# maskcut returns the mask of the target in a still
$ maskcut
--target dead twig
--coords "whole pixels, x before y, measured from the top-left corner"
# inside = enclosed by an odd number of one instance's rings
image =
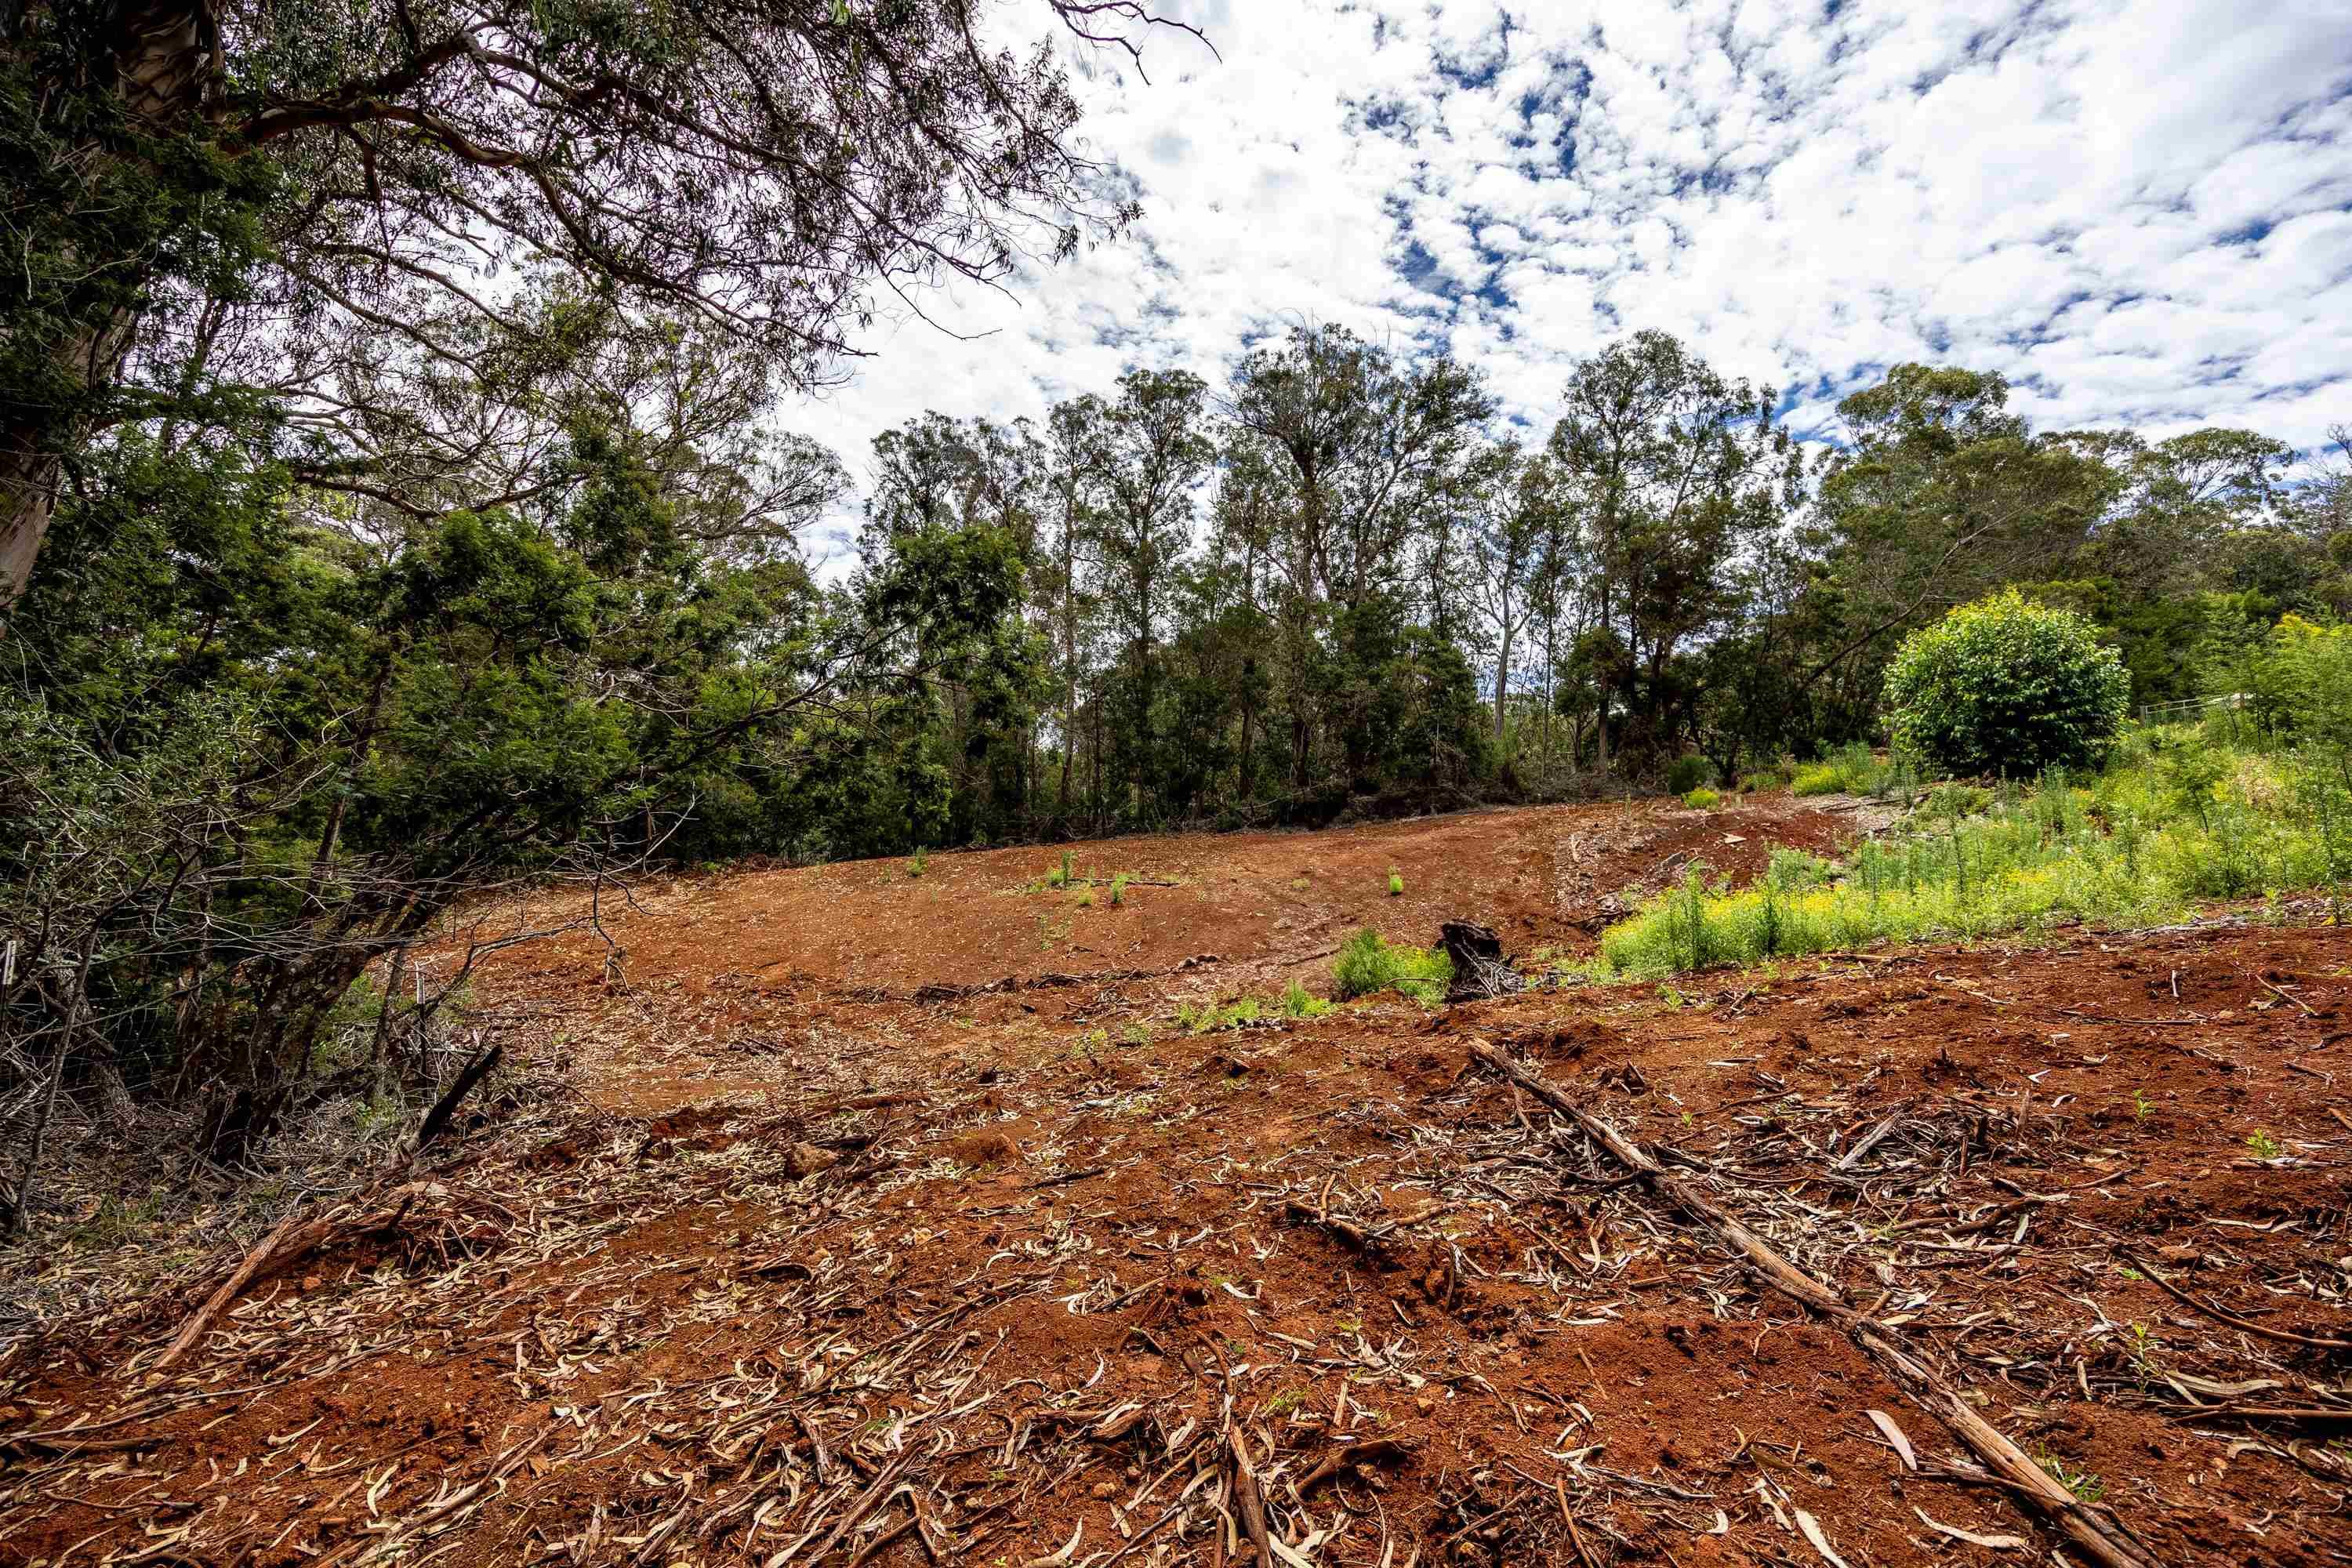
[[[2169,1296],[2198,1311],[2235,1329],[2273,1342],[2335,1352],[2352,1352],[2352,1341],[2304,1334],[2264,1326],[2191,1296],[2163,1279],[2140,1258],[2125,1251],[2123,1258]]]

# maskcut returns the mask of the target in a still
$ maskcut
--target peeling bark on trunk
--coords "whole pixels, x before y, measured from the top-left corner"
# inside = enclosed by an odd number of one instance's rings
[[[207,92],[220,71],[217,25],[204,0],[122,0],[118,8],[110,85],[131,114],[166,132],[202,127]],[[0,609],[15,603],[26,587],[55,513],[65,451],[91,431],[89,413],[50,406],[18,405],[0,426]],[[95,310],[56,345],[53,359],[76,394],[100,390],[118,377],[140,322],[130,310]],[[26,35],[40,24],[41,0],[32,0],[16,12],[0,47],[16,53]],[[134,257],[94,256],[87,259],[92,273],[119,273],[121,268],[143,269],[145,263]]]
[[[54,516],[66,444],[82,433],[68,421],[27,411],[10,420],[0,433],[0,608],[15,602],[24,592]],[[61,348],[57,359],[79,390],[85,391],[114,379],[131,342],[137,321],[123,311],[100,328],[78,333]]]

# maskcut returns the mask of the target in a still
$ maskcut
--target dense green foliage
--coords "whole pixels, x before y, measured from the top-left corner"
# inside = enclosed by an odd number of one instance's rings
[[[1886,689],[1892,738],[1897,749],[1945,773],[2032,776],[2053,766],[2079,766],[2097,758],[2120,727],[2128,707],[2129,679],[2116,651],[2102,644],[2091,621],[2073,611],[2028,601],[2013,588],[1950,613],[1906,637],[1888,669]]]
[[[991,51],[962,0],[846,7],[756,1],[650,12],[592,0],[341,7],[30,0],[0,26],[0,191],[12,240],[0,288],[0,714],[15,739],[0,766],[0,1110],[33,1133],[0,1225],[24,1217],[45,1123],[60,1093],[201,1090],[208,1107],[195,1154],[230,1163],[278,1118],[370,963],[391,966],[456,900],[504,885],[569,875],[597,889],[651,859],[759,852],[873,853],[949,837],[959,781],[940,742],[946,707],[991,721],[1024,701],[1035,660],[1013,614],[1029,586],[1025,543],[1003,518],[906,529],[854,584],[822,584],[796,539],[847,487],[835,457],[766,425],[780,393],[821,384],[877,295],[950,274],[986,280],[1118,228],[1131,211],[1073,150],[1076,104],[1053,54]],[[394,1011],[389,985],[361,1071],[428,1080],[447,1064],[393,1058]],[[415,1007],[428,1012],[513,928],[488,936]],[[1100,26],[1101,7],[1062,5],[1071,27]]]
[[[1927,793],[1892,837],[1865,842],[1839,868],[1777,853],[1769,876],[1738,892],[1710,886],[1702,868],[1601,939],[1601,969],[1636,976],[1862,947],[1876,942],[1972,938],[2085,920],[2121,927],[2173,921],[2199,901],[2275,898],[2288,890],[2324,889],[2339,924],[2352,869],[2352,635],[2290,620],[2249,661],[2273,703],[2242,710],[2223,708],[2200,722],[2131,729],[2088,783],[2054,766],[2032,789],[2007,783],[1998,798],[1984,789],[1944,785]]]

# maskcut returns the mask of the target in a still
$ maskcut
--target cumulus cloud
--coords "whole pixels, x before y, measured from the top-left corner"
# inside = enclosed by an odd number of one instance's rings
[[[1934,6],[1735,0],[1627,5],[1358,0],[1162,0],[1161,10],[1203,25],[1223,58],[1165,31],[1147,41],[1148,86],[1118,54],[1076,58],[1088,153],[1135,184],[1146,214],[1129,237],[994,292],[961,289],[876,328],[846,385],[785,415],[861,468],[875,433],[927,409],[1011,418],[1108,383],[1129,365],[1183,366],[1217,382],[1243,346],[1302,320],[1343,323],[1407,352],[1447,348],[1486,367],[1512,422],[1540,432],[1573,361],[1623,332],[1657,326],[1685,338],[1725,371],[1782,386],[1799,428],[1824,428],[1835,399],[1904,359],[1953,363],[2007,374],[2024,413],[2047,426],[2129,426],[2158,437],[2208,423],[2252,426],[2310,447],[2352,406],[2352,0],[2251,7],[2234,0],[1943,0]],[[1007,40],[1049,30],[1042,5],[1006,15]]]

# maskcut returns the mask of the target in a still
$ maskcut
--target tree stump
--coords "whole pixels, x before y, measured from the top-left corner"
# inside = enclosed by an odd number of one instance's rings
[[[1445,999],[1449,1002],[1475,1000],[1519,992],[1527,984],[1504,955],[1498,935],[1490,928],[1467,921],[1449,921],[1441,927],[1441,946],[1454,965],[1454,977]]]

